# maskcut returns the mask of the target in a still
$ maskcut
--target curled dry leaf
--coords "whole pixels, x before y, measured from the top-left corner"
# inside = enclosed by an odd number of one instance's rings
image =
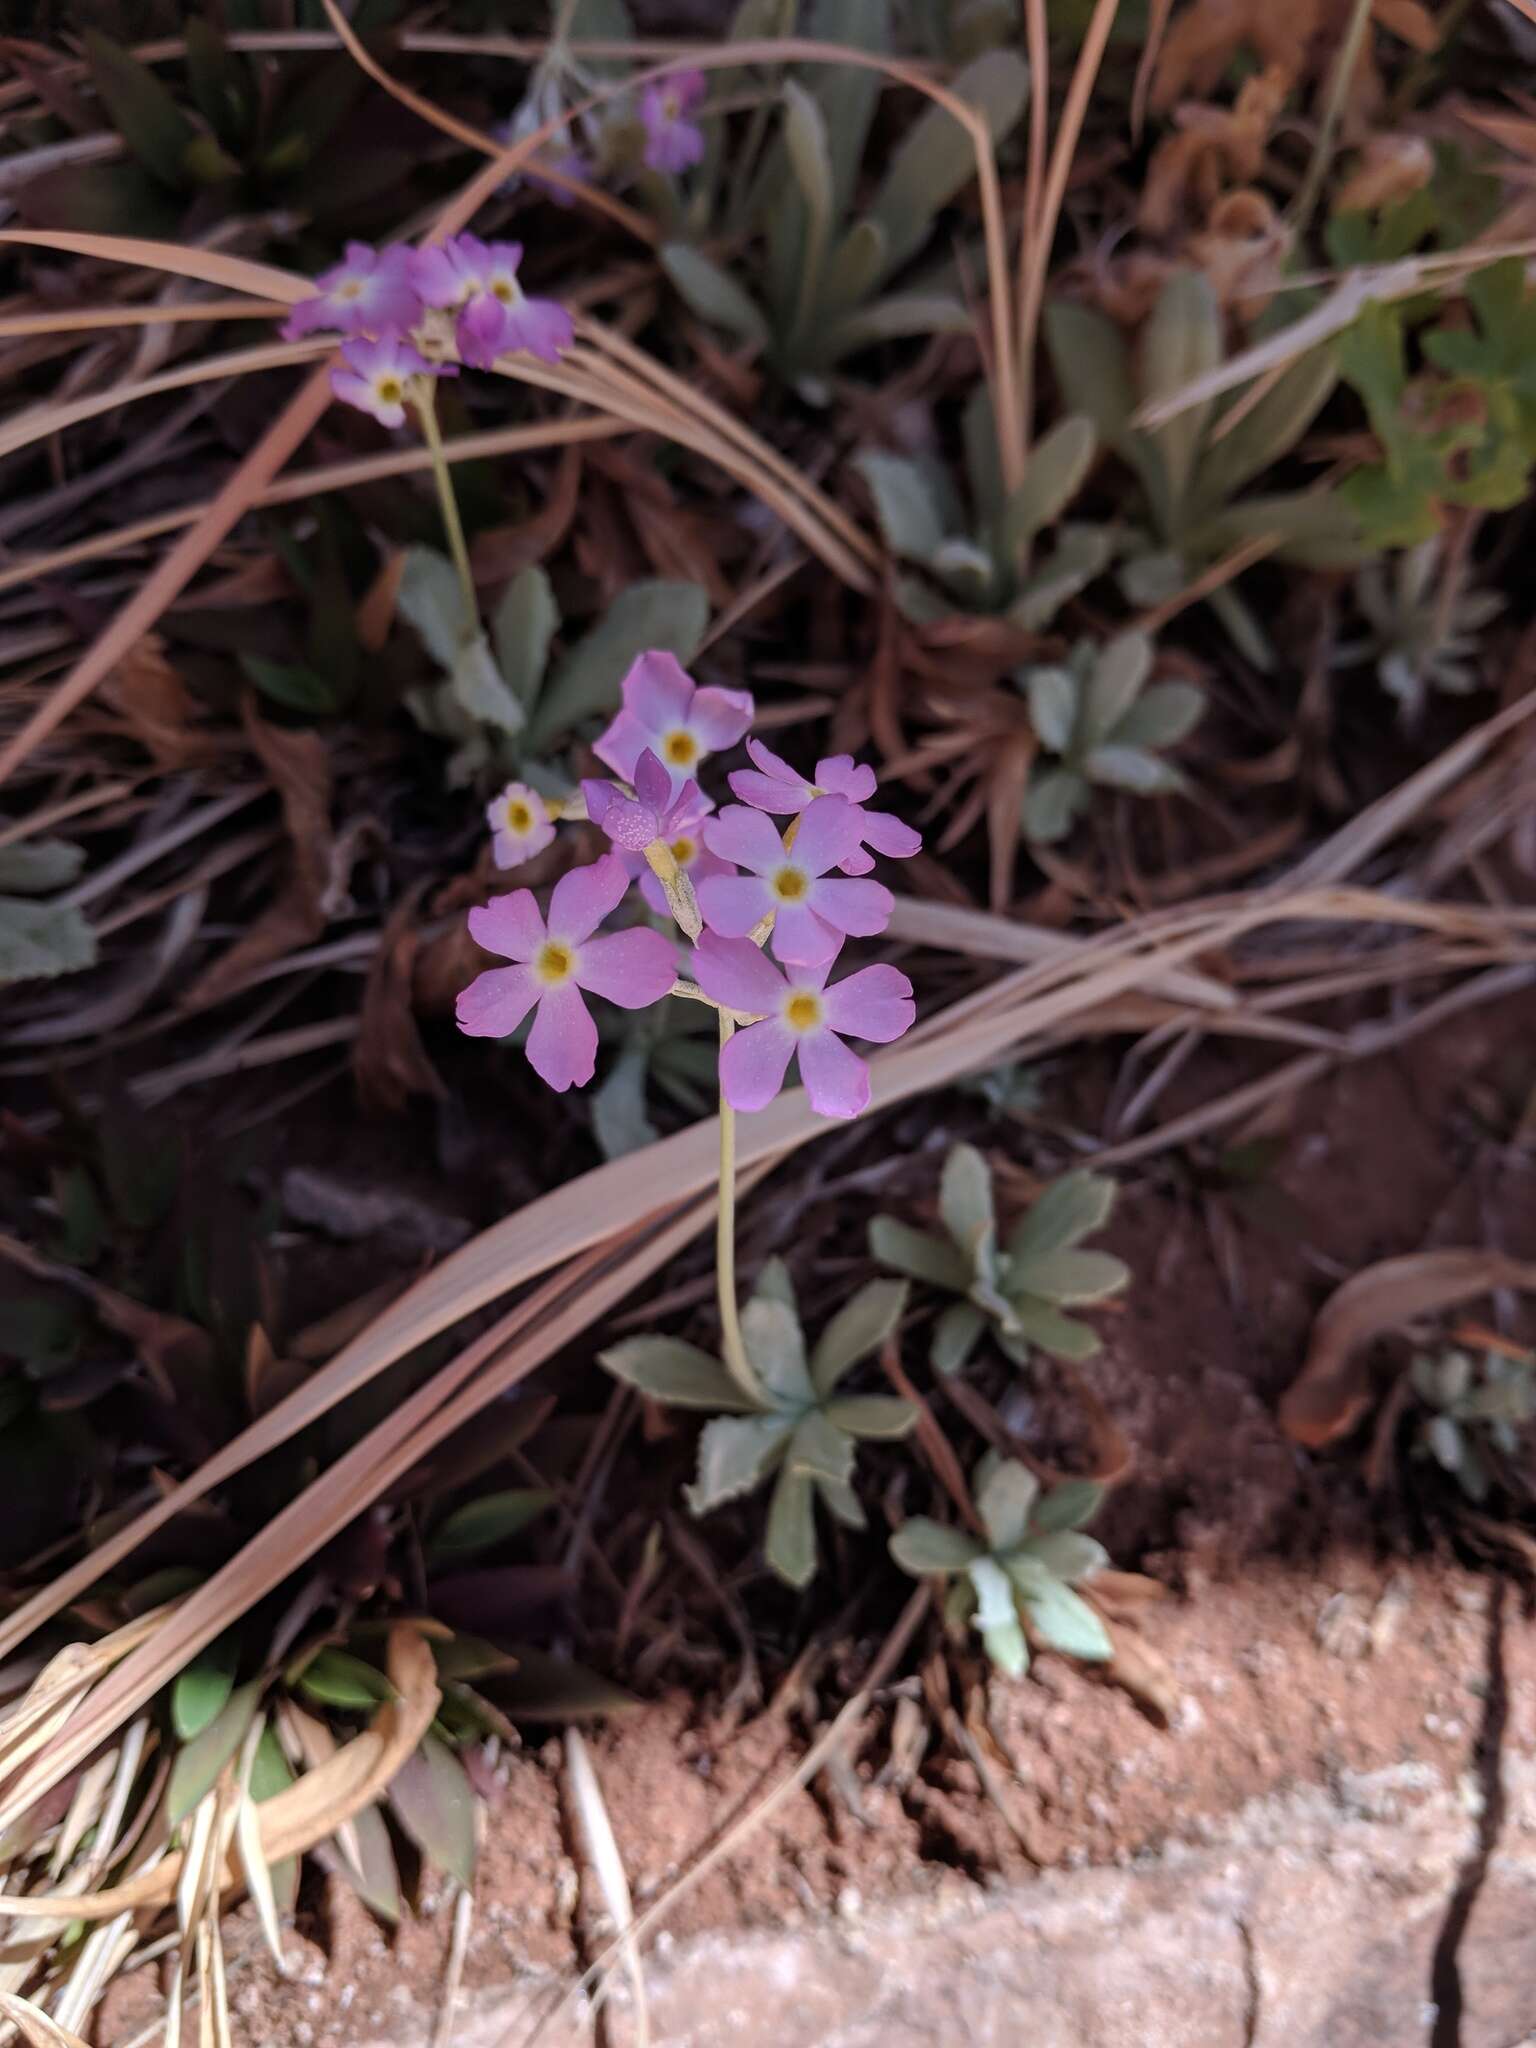
[[[9,1993],[0,1993],[0,2016],[13,2024],[23,2040],[34,2048],[88,2048],[81,2037],[63,2027],[25,1998]]]
[[[148,632],[123,655],[102,687],[103,700],[122,718],[129,734],[144,747],[160,770],[171,773],[215,758],[223,749],[220,740],[200,729],[197,704],[167,654],[163,637]]]
[[[363,999],[360,1030],[353,1052],[354,1073],[364,1107],[398,1113],[412,1094],[444,1098],[446,1091],[423,1045],[414,1014],[413,988],[419,939],[418,909],[425,882],[408,891],[391,913],[370,966]]]
[[[312,1849],[377,1800],[429,1730],[441,1701],[435,1661],[424,1636],[403,1623],[390,1630],[386,1668],[396,1696],[383,1705],[368,1728],[259,1807],[259,1850],[269,1865]],[[0,1896],[0,1921],[7,1917],[103,1920],[151,1906],[163,1906],[175,1898],[184,1859],[177,1850],[120,1886],[85,1895],[38,1894]],[[239,1881],[239,1873],[226,1863],[218,1873],[219,1890]]]
[[[1365,1351],[1371,1340],[1420,1316],[1432,1314],[1504,1287],[1536,1292],[1536,1262],[1519,1260],[1492,1249],[1462,1248],[1422,1252],[1382,1261],[1352,1276],[1328,1300],[1316,1319],[1306,1363],[1281,1402],[1280,1422],[1292,1438],[1311,1447],[1319,1447],[1350,1431],[1370,1400],[1369,1371]]]

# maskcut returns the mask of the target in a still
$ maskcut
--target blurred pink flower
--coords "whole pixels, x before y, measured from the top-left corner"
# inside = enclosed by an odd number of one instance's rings
[[[316,278],[319,294],[296,305],[281,333],[290,341],[317,330],[334,330],[350,335],[409,331],[421,317],[422,303],[411,277],[415,252],[401,243],[376,249],[364,242],[348,243],[344,260]]]
[[[371,414],[387,427],[396,428],[403,424],[410,379],[458,374],[456,366],[431,363],[399,335],[386,335],[375,338],[358,338],[344,343],[341,351],[346,367],[333,370],[330,377],[336,398]]]
[[[814,1111],[828,1117],[854,1117],[867,1107],[870,1097],[869,1066],[842,1042],[845,1035],[883,1043],[897,1039],[914,1023],[915,1011],[911,981],[894,967],[873,964],[826,986],[831,960],[778,971],[748,939],[724,939],[707,932],[696,947],[692,965],[699,985],[722,1006],[760,1019],[736,1031],[720,1052],[720,1079],[726,1100],[740,1112],[761,1110],[781,1091],[791,1058],[798,1056],[800,1075]]]
[[[526,784],[514,781],[506,785],[487,807],[486,817],[493,835],[492,848],[496,866],[505,869],[522,865],[553,841],[556,829],[542,797]]]
[[[490,368],[501,354],[521,349],[553,364],[573,340],[572,323],[565,309],[552,300],[526,297],[517,276],[523,247],[517,243],[485,243],[467,233],[416,250],[412,275],[415,287],[426,305],[456,310],[455,337],[462,360],[473,367]]]
[[[668,994],[675,976],[674,944],[655,930],[638,928],[598,935],[597,927],[624,899],[630,879],[621,860],[609,854],[590,866],[567,873],[554,887],[546,923],[530,889],[517,890],[469,912],[469,929],[478,944],[518,964],[481,973],[457,998],[459,1028],[473,1036],[506,1037],[537,1007],[526,1050],[534,1070],[558,1093],[591,1080],[595,1067],[598,1032],[581,993],[584,989],[627,1009],[643,1008]]]
[[[750,693],[711,687],[697,688],[671,652],[655,650],[640,654],[622,681],[623,708],[596,742],[594,752],[615,774],[633,782],[641,752],[650,749],[670,775],[673,801],[706,756],[736,744],[750,724],[755,708]]]
[[[877,781],[873,768],[855,763],[851,754],[822,758],[811,781],[756,739],[747,740],[747,749],[757,768],[733,771],[728,778],[733,791],[743,802],[763,811],[782,815],[802,812],[818,795],[837,794],[847,798],[860,819],[860,845],[840,864],[845,874],[868,874],[875,864],[868,849],[893,858],[908,858],[921,850],[921,835],[890,812],[867,811],[863,805],[876,793]]]
[[[644,161],[650,169],[675,175],[700,162],[706,145],[700,128],[684,116],[706,96],[707,82],[702,71],[692,69],[675,72],[646,86],[641,94],[640,117],[645,132]]]
[[[890,891],[877,882],[828,876],[857,847],[860,825],[854,807],[840,796],[816,797],[801,815],[792,852],[786,850],[770,820],[759,811],[742,806],[729,806],[703,828],[711,852],[750,871],[746,875],[707,878],[697,889],[704,922],[724,937],[744,938],[770,913],[774,918],[771,944],[778,959],[800,965],[830,961],[845,935],[872,936],[884,929],[895,903]]]

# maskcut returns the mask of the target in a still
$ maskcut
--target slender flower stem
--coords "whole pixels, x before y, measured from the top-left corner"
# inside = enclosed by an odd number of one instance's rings
[[[433,388],[428,384],[424,394],[416,399],[416,408],[432,465],[445,531],[466,604],[468,631],[478,631],[478,601],[469,559],[467,545],[448,463],[437,421]]]
[[[758,1404],[763,1400],[763,1389],[745,1348],[738,1307],[735,1256],[736,1137],[735,1112],[721,1088],[719,1103],[720,1150],[717,1210],[717,1285],[724,1363],[742,1391]],[[719,1013],[719,1039],[722,1052],[736,1029],[732,1016],[722,1008]]]

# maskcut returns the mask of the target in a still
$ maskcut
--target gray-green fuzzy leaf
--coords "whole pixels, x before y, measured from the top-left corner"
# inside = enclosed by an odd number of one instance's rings
[[[816,1570],[817,1550],[814,1517],[815,1484],[809,1475],[786,1464],[775,1486],[770,1505],[764,1541],[765,1558],[779,1577],[792,1586],[801,1587],[808,1583]]]
[[[1200,507],[1215,511],[1247,483],[1274,464],[1295,446],[1330,396],[1338,380],[1338,367],[1331,347],[1316,349],[1289,366],[1268,392],[1256,402],[1231,431],[1209,442],[1199,466],[1195,489]]]
[[[1113,736],[1115,745],[1158,750],[1177,745],[1198,723],[1205,709],[1205,696],[1195,685],[1171,682],[1155,684],[1148,688],[1118,723]]]
[[[49,978],[91,967],[97,958],[96,934],[76,906],[0,897],[0,985],[33,978]]]
[[[1104,1498],[1104,1488],[1090,1480],[1068,1480],[1054,1487],[1040,1499],[1033,1517],[1033,1529],[1038,1535],[1077,1528],[1089,1521],[1097,1512]]]
[[[1041,529],[1057,520],[1084,480],[1096,451],[1097,441],[1092,421],[1084,414],[1073,414],[1062,420],[1042,438],[1032,454],[1023,480],[1008,502],[1002,521],[1000,552],[1011,570],[1019,567],[1027,544]]]
[[[814,1347],[811,1370],[816,1393],[824,1399],[852,1366],[878,1349],[895,1328],[905,1308],[908,1292],[906,1282],[877,1280],[864,1286],[837,1312]]]
[[[922,335],[970,332],[972,316],[959,301],[941,294],[889,295],[831,323],[815,352],[817,359],[831,365],[860,349],[883,342]]]
[[[669,243],[659,251],[660,260],[671,281],[689,308],[706,322],[719,327],[756,347],[766,346],[769,336],[767,321],[758,306],[728,272],[699,251],[684,243]]]
[[[1011,1303],[1016,1334],[1024,1343],[1071,1362],[1080,1362],[1097,1355],[1102,1347],[1098,1336],[1088,1325],[1066,1315],[1044,1300],[1026,1295],[1015,1298]]]
[[[1137,747],[1118,744],[1109,744],[1095,747],[1085,758],[1083,767],[1090,780],[1096,784],[1143,796],[1173,794],[1185,789],[1184,779],[1176,767]]]
[[[946,1376],[960,1371],[967,1361],[988,1320],[980,1308],[969,1302],[957,1302],[943,1312],[935,1324],[930,1350],[930,1363],[933,1370]]]
[[[952,1244],[886,1216],[878,1216],[869,1223],[870,1254],[879,1262],[924,1283],[964,1294],[972,1279],[968,1262]]]
[[[1107,1661],[1113,1654],[1113,1647],[1103,1623],[1095,1611],[1067,1586],[1054,1579],[1049,1579],[1039,1588],[1031,1592],[1021,1592],[1031,1623],[1045,1642],[1060,1652],[1085,1661]]]
[[[1142,400],[1149,403],[1172,395],[1217,365],[1222,359],[1221,314],[1213,291],[1203,272],[1179,271],[1168,279],[1146,324],[1141,341],[1140,383]],[[1158,511],[1165,530],[1171,531],[1178,520],[1201,448],[1213,401],[1209,400],[1186,407],[1150,436],[1160,457],[1165,493]]]
[[[859,452],[852,462],[869,488],[879,527],[891,553],[927,564],[946,538],[939,505],[922,467],[915,461],[872,449]]]
[[[1074,1528],[1034,1534],[1027,1545],[1028,1553],[1058,1579],[1068,1584],[1075,1584],[1101,1570],[1109,1563],[1108,1552],[1097,1540]]]
[[[1026,671],[1025,682],[1031,721],[1041,745],[1057,755],[1065,755],[1071,748],[1078,706],[1078,686],[1072,674],[1060,666],[1040,666]]]
[[[894,270],[919,249],[935,216],[976,174],[976,151],[969,134],[954,117],[938,105],[929,105],[899,146],[871,211],[886,233],[888,270]],[[1029,86],[1029,66],[1013,51],[992,51],[969,63],[950,82],[950,91],[983,113],[993,145],[1010,132],[1022,114]]]
[[[647,580],[632,584],[615,599],[605,615],[555,666],[529,726],[527,744],[535,749],[550,742],[585,717],[618,709],[621,684],[626,671],[643,651],[666,650],[686,664],[699,647],[708,623],[708,595],[699,585],[683,581]]]
[[[1117,324],[1096,309],[1072,301],[1058,300],[1047,306],[1042,320],[1047,347],[1065,402],[1072,412],[1084,414],[1094,423],[1100,442],[1125,455],[1138,438],[1130,425],[1136,406],[1129,354]]]
[[[524,704],[506,683],[484,635],[479,633],[460,650],[451,667],[448,686],[453,699],[471,720],[511,736],[521,732],[527,720]]]
[[[924,1517],[913,1517],[904,1522],[891,1537],[889,1547],[892,1557],[902,1569],[917,1577],[963,1571],[983,1555],[981,1545],[964,1531]]]
[[[81,847],[59,839],[46,838],[19,841],[0,847],[0,894],[32,895],[63,888],[76,879],[84,865],[85,855]]]
[[[826,1419],[836,1430],[856,1439],[893,1440],[907,1436],[918,1420],[918,1410],[910,1401],[892,1396],[856,1394],[833,1399],[824,1410]]]
[[[699,1516],[732,1499],[749,1492],[759,1485],[782,1459],[795,1424],[793,1417],[776,1414],[741,1418],[721,1417],[709,1422],[700,1435],[696,1482],[683,1490],[692,1514]]]
[[[1023,828],[1028,839],[1043,845],[1049,845],[1067,836],[1087,797],[1087,786],[1082,777],[1071,769],[1057,766],[1031,777],[1022,808]]]
[[[1023,1541],[1039,1491],[1038,1481],[1023,1463],[1015,1459],[990,1459],[976,1486],[976,1506],[985,1526],[993,1551],[999,1553],[1013,1550]]]
[[[1150,675],[1154,651],[1148,635],[1132,631],[1116,636],[1100,649],[1084,692],[1081,738],[1086,747],[1095,747],[1111,738],[1120,720],[1129,712]]]
[[[1113,558],[1117,539],[1111,528],[1069,522],[1058,528],[1051,552],[1036,559],[1024,590],[1009,609],[1009,618],[1026,630],[1038,631],[1050,622],[1064,603],[1100,575]]]
[[[996,1229],[990,1169],[979,1151],[966,1143],[953,1146],[946,1158],[940,1182],[939,1212],[947,1232],[972,1265],[978,1265],[990,1249]]]
[[[1077,1168],[1049,1184],[1011,1231],[1006,1248],[1009,1260],[1018,1260],[1076,1244],[1105,1225],[1115,1202],[1116,1184],[1110,1177]]]
[[[538,564],[528,564],[512,579],[497,607],[492,626],[497,661],[502,677],[527,716],[531,713],[537,701],[548,660],[551,641],[560,624],[560,615],[547,574]]]
[[[445,673],[451,673],[460,651],[477,629],[467,610],[464,595],[452,562],[438,551],[415,545],[405,551],[397,598],[398,607],[415,629],[431,657]]]
[[[787,1464],[793,1470],[840,1486],[850,1482],[856,1453],[853,1438],[843,1433],[820,1409],[813,1409],[804,1415],[796,1426],[787,1455]]]
[[[431,1862],[466,1888],[473,1885],[476,1859],[475,1795],[463,1766],[440,1737],[430,1732],[397,1773],[389,1788],[389,1805],[408,1836]]]
[[[599,1363],[617,1377],[664,1404],[717,1413],[751,1413],[751,1407],[719,1361],[693,1345],[665,1336],[639,1336],[623,1340],[599,1354]]]
[[[814,1400],[815,1392],[807,1368],[803,1334],[796,1313],[781,1301],[757,1294],[747,1304],[741,1315],[742,1333],[748,1357],[774,1404],[781,1407],[804,1408]]]

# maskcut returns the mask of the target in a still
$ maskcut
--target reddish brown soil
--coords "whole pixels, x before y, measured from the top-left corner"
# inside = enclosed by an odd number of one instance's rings
[[[1084,1376],[1133,1443],[1137,1464],[1098,1525],[1118,1561],[1156,1575],[1170,1597],[1143,1610],[1137,1632],[1174,1705],[1163,1728],[1125,1691],[1049,1656],[1013,1686],[921,1635],[902,1677],[867,1722],[853,1772],[798,1793],[677,1907],[671,1931],[772,1924],[886,1894],[1022,1877],[1035,1867],[1130,1861],[1170,1841],[1193,1840],[1239,1806],[1277,1790],[1320,1785],[1342,1800],[1363,1773],[1426,1765],[1450,1783],[1471,1768],[1486,1694],[1489,1578],[1456,1561],[1454,1500],[1426,1477],[1372,1498],[1361,1480],[1361,1440],[1318,1458],[1299,1453],[1277,1430],[1274,1403],[1297,1369],[1317,1305],[1338,1279],[1379,1257],[1443,1243],[1536,1247],[1536,1159],[1505,1142],[1532,1084],[1533,1005],[1480,1013],[1401,1055],[1340,1073],[1286,1108],[1287,1149],[1260,1206],[1160,1161],[1130,1176],[1109,1240],[1139,1276],[1126,1308],[1102,1321],[1107,1347]],[[834,1644],[820,1688],[736,1725],[676,1688],[593,1737],[593,1750],[637,1906],[661,1894],[707,1842],[792,1767],[831,1703],[856,1684],[878,1635],[857,1645]],[[336,1884],[308,1889],[295,1942],[297,1975],[275,1983],[245,1921],[231,1929],[236,2004],[263,2043],[329,2048],[386,2033],[400,2003],[428,2004],[444,1963],[449,1917],[441,1886],[428,1873],[419,1915],[388,1935]],[[568,1967],[583,1957],[577,1874],[561,1798],[561,1744],[552,1740],[502,1759],[496,1770],[466,1972],[470,1986]],[[1536,1751],[1536,1638],[1523,1620],[1507,1631],[1508,1745]],[[1216,1054],[1157,1105],[1159,1119],[1250,1074]],[[144,2021],[146,1985],[119,1989],[99,2039],[112,2048]],[[1033,1165],[1028,1137],[992,1125],[984,1141]],[[898,1185],[930,1191],[937,1155],[926,1147]],[[1009,1421],[1049,1436],[1058,1418],[1016,1402]],[[1090,1080],[1076,1121],[1094,1128]]]

